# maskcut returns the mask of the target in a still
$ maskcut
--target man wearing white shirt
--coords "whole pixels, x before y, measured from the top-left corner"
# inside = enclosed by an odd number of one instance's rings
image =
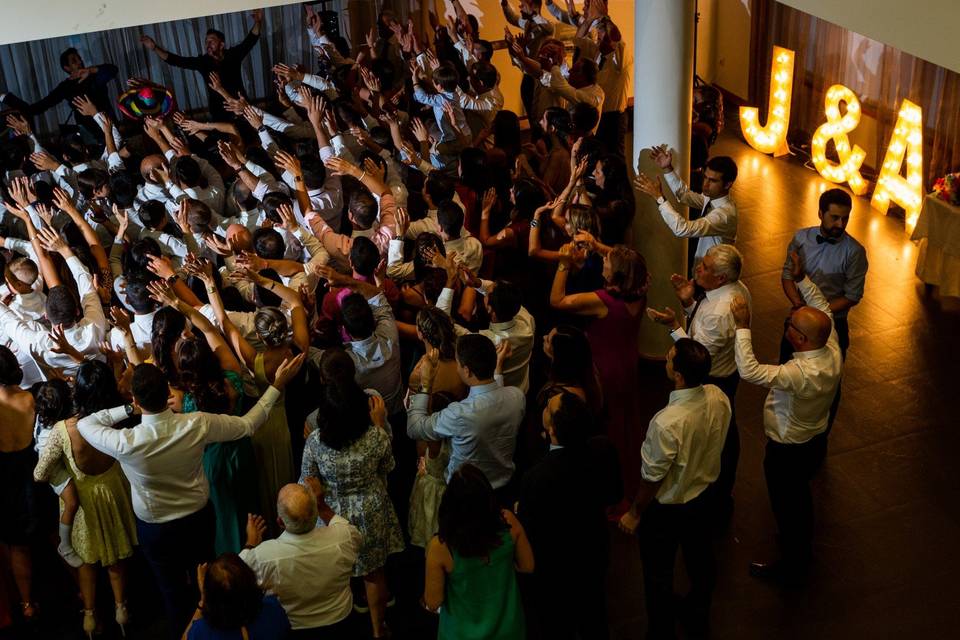
[[[67,350],[44,326],[26,320],[0,302],[0,330],[22,350],[38,352],[48,366],[62,369],[65,374],[73,375],[85,357],[90,356],[103,359],[98,346],[106,334],[108,326],[97,291],[89,272],[62,238],[50,234],[45,240],[50,251],[57,251],[64,259],[77,285],[80,302],[79,310],[72,292],[64,285],[50,279],[51,273],[47,273],[49,290],[46,302],[46,316],[52,326],[59,325]]]
[[[218,415],[201,412],[174,414],[167,406],[169,388],[164,374],[153,364],[142,364],[135,367],[131,381],[134,404],[101,411],[84,418],[78,423],[78,429],[85,440],[96,449],[117,459],[130,483],[139,543],[157,581],[164,603],[171,635],[178,636],[186,624],[197,598],[191,580],[198,564],[213,558],[214,514],[209,501],[209,485],[203,469],[202,458],[206,444],[231,441],[250,436],[263,424],[286,383],[295,375],[303,359],[302,355],[280,364],[273,383],[245,416]],[[127,419],[137,410],[143,413],[140,425],[129,429],[114,429],[114,425]]]
[[[735,297],[730,308],[736,322],[736,358],[741,377],[748,382],[770,388],[763,410],[764,428],[768,439],[764,461],[764,468],[770,502],[778,527],[782,557],[777,563],[751,563],[751,575],[794,583],[801,580],[810,560],[813,529],[813,509],[809,483],[826,450],[826,436],[830,409],[842,372],[842,354],[829,303],[818,287],[804,274],[803,261],[798,252],[792,252],[791,275],[808,306],[801,306],[792,312],[787,325],[786,337],[793,349],[792,359],[781,365],[761,365],[754,356],[750,326],[750,309],[745,300]]]
[[[125,306],[133,310],[134,314],[130,326],[130,330],[135,346],[147,357],[152,351],[152,337],[153,319],[156,313],[157,307],[147,288],[147,281],[139,277],[128,277],[124,288]],[[111,348],[122,352],[125,346],[124,335],[119,327],[114,327],[111,331],[109,337]]]
[[[449,256],[456,253],[457,261],[471,271],[478,272],[483,260],[483,245],[463,227],[464,213],[462,207],[451,200],[440,204],[437,210],[437,220],[438,234],[444,245],[444,253]],[[388,277],[397,281],[413,277],[415,269],[413,260],[403,262],[403,251],[402,240],[392,239],[389,244],[387,270]]]
[[[730,403],[720,389],[707,383],[712,360],[706,348],[694,340],[682,337],[668,352],[666,366],[667,376],[675,384],[668,405],[651,419],[642,448],[641,484],[631,507],[620,520],[620,529],[632,534],[639,529],[649,638],[674,638],[675,612],[679,608],[691,637],[707,637],[710,602],[716,579],[716,569],[710,536],[711,503],[707,490],[719,477],[722,453],[731,412]],[[682,549],[692,588],[677,607],[674,592],[674,565],[678,546]]]
[[[690,239],[688,250],[688,268],[692,274],[694,264],[701,259],[711,247],[720,244],[734,244],[737,232],[737,208],[729,193],[738,174],[735,162],[727,156],[715,156],[708,160],[704,175],[702,194],[692,192],[674,171],[672,154],[664,144],[651,150],[650,157],[664,170],[664,178],[680,204],[690,207],[689,220],[685,220],[663,195],[660,182],[639,172],[633,183],[637,189],[656,199],[661,216],[675,236]]]
[[[479,280],[477,289],[483,296],[484,305],[490,318],[489,327],[476,332],[489,338],[495,346],[505,342],[510,345],[510,350],[502,365],[503,386],[515,386],[525,393],[529,390],[529,365],[535,338],[535,319],[522,305],[522,293],[515,284],[504,281],[495,282]],[[447,285],[442,291],[437,301],[437,307],[451,316],[453,296],[453,284],[459,276],[459,270],[454,263],[453,268],[448,270]],[[472,332],[456,323],[454,327],[457,335],[464,335]]]
[[[733,504],[732,493],[740,451],[740,447],[735,408],[735,397],[739,379],[735,357],[736,326],[729,306],[735,296],[740,296],[750,304],[751,297],[748,288],[739,280],[742,267],[742,257],[734,246],[721,243],[710,248],[695,268],[695,278],[691,282],[676,274],[670,277],[688,320],[688,330],[684,331],[670,307],[661,312],[650,307],[647,314],[654,320],[671,328],[671,336],[675,341],[688,336],[706,347],[710,354],[712,363],[708,382],[717,386],[726,394],[732,409],[730,423],[722,456],[721,473],[712,492],[716,492],[716,505],[720,517],[718,521],[721,525],[732,514]],[[706,293],[697,297],[694,283]]]
[[[289,618],[293,637],[349,638],[346,622],[354,607],[350,581],[361,542],[361,534],[352,524],[332,511],[319,494],[315,496],[310,488],[297,484],[289,484],[281,488],[277,502],[278,520],[284,531],[277,539],[263,541],[261,531],[255,524],[257,518],[251,517],[247,529],[247,543],[239,556],[257,574],[257,583],[269,593],[276,595]],[[322,492],[322,486],[317,479],[309,480]],[[318,517],[326,522],[326,526],[317,526]]]

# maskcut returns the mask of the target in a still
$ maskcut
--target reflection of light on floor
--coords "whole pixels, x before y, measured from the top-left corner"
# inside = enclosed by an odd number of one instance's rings
[[[825,183],[821,181],[818,186],[818,190],[820,193],[824,193],[826,191],[827,187],[826,183]]]
[[[751,159],[751,168],[755,174],[757,172],[760,166],[760,161],[758,156],[754,155]]]

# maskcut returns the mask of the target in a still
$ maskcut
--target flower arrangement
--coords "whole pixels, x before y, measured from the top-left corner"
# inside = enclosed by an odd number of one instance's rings
[[[948,174],[935,182],[933,189],[937,197],[955,206],[960,206],[960,172]]]

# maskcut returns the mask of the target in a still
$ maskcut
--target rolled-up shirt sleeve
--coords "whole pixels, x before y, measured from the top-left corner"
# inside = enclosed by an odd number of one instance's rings
[[[647,434],[641,449],[641,477],[648,482],[658,482],[663,480],[673,465],[679,450],[679,443],[670,430],[658,424],[655,419],[650,422]]]

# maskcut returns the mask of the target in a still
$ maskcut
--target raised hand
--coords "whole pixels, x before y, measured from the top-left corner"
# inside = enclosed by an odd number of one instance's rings
[[[46,151],[38,151],[40,152],[35,152],[30,155],[30,161],[39,171],[55,171],[60,167],[60,162]]]
[[[292,232],[299,226],[292,206],[288,204],[282,204],[277,207],[277,213],[281,219],[280,226],[286,230]]]
[[[170,139],[169,143],[171,147],[179,157],[186,157],[191,155],[191,152],[187,143],[182,138],[175,136]]]
[[[233,255],[233,248],[217,234],[211,233],[205,233],[203,236],[203,241],[210,250],[218,255],[226,257]]]
[[[410,219],[406,207],[397,207],[395,217],[395,226],[397,237],[402,238],[405,234],[409,225]]]
[[[348,285],[352,282],[352,277],[340,273],[328,265],[314,265],[313,270],[316,276],[326,280],[331,287],[344,287]]]
[[[660,183],[659,178],[651,178],[645,174],[639,172],[633,181],[633,183],[636,189],[655,199],[663,198],[662,189]]]
[[[18,205],[24,209],[37,199],[29,179],[25,176],[20,176],[13,179],[10,185],[10,195]]]
[[[152,298],[158,303],[165,306],[176,307],[179,301],[179,299],[169,284],[164,280],[155,280],[147,284],[148,290]]]
[[[248,122],[253,128],[258,129],[263,126],[263,112],[256,108],[248,105],[243,109],[243,115]]]
[[[77,361],[82,362],[84,358],[71,344],[65,335],[63,324],[58,324],[53,326],[48,336],[54,344],[49,349],[54,353],[68,356]]]
[[[140,42],[147,50],[151,51],[155,51],[157,47],[156,43],[152,37],[143,34],[140,38]]]
[[[386,172],[386,168],[369,157],[363,161],[363,171],[377,180],[382,183],[385,181]]]
[[[679,327],[675,311],[670,307],[666,307],[663,311],[659,311],[652,307],[647,307],[647,314],[650,319],[657,323],[675,328]]]
[[[673,170],[672,161],[673,163],[673,155],[666,144],[662,144],[657,146],[653,147],[649,155],[650,159],[654,161],[660,168],[666,172],[669,172]]]
[[[693,300],[695,293],[695,288],[693,280],[687,278],[679,274],[672,274],[670,278],[671,283],[678,298],[685,306],[689,305]]]
[[[32,131],[29,123],[20,113],[14,113],[7,115],[6,120],[7,126],[14,130],[18,135],[29,135]]]
[[[182,118],[176,122],[182,130],[188,134],[196,136],[198,134],[204,131],[203,125],[197,121],[185,118]]]
[[[282,169],[297,177],[302,177],[302,170],[300,160],[292,154],[284,151],[278,151],[274,157],[274,162],[278,168]]]
[[[429,133],[427,128],[420,118],[413,118],[411,122],[412,131],[416,139],[421,143],[428,142],[429,138]]]
[[[119,208],[116,204],[112,204],[112,209],[115,217],[118,223],[118,228],[115,236],[120,238],[124,237],[129,226],[129,216],[126,210]]]
[[[175,273],[169,257],[165,256],[149,256],[147,267],[149,271],[165,281],[174,275]]]
[[[88,96],[84,95],[75,97],[71,102],[78,112],[85,116],[91,117],[95,116],[98,111],[97,107],[93,103]]]
[[[481,218],[489,218],[492,210],[497,200],[497,192],[493,187],[487,189],[483,196]]]
[[[291,380],[296,376],[306,357],[306,353],[302,353],[295,357],[285,359],[277,368],[272,386],[281,391],[287,384]]]
[[[263,541],[267,529],[265,521],[260,515],[248,514],[247,522],[245,531],[246,535],[246,546],[255,547]]]
[[[206,259],[200,258],[193,254],[188,254],[183,266],[185,272],[189,275],[197,278],[202,281],[207,288],[215,287],[216,283],[213,274],[213,263]]]
[[[279,63],[273,66],[273,72],[286,83],[297,82],[301,82],[303,79],[305,74],[303,70],[296,65],[292,66],[284,63]]]
[[[37,230],[37,236],[40,242],[46,251],[59,253],[65,257],[73,253],[63,238],[54,230],[48,226]]]
[[[110,316],[113,323],[120,331],[126,333],[130,331],[131,319],[129,312],[119,306],[112,306],[110,309]]]
[[[48,204],[36,203],[35,208],[37,213],[47,227],[52,227],[52,222],[54,211]]]
[[[239,152],[235,146],[225,141],[219,141],[217,147],[219,153],[221,157],[228,166],[235,170],[239,170],[243,164],[241,160]]]
[[[237,258],[237,264],[243,267],[245,267],[255,272],[261,271],[267,268],[267,262],[255,253],[247,251],[248,252],[242,252]]]
[[[356,165],[340,157],[332,157],[326,160],[325,165],[327,169],[334,173],[333,175],[341,176],[345,175],[355,177],[359,177],[362,172]]]

